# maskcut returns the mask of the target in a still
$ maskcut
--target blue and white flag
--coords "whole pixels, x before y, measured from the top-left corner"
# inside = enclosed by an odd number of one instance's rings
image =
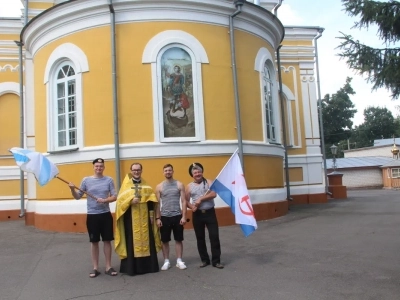
[[[235,220],[236,224],[240,224],[242,230],[245,236],[247,237],[257,229],[257,225],[244,176],[240,160],[236,150],[219,174],[210,187],[210,189],[218,194],[221,199],[231,207],[232,212],[235,216]]]
[[[33,173],[40,186],[45,186],[48,182],[59,174],[58,168],[49,160],[40,153],[25,149],[15,147],[8,150],[12,153],[17,164],[21,170],[29,173]]]

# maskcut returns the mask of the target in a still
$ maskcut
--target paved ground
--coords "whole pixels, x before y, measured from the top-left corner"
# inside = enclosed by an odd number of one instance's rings
[[[221,228],[222,260],[226,267],[223,271],[212,267],[200,269],[193,230],[186,230],[184,256],[188,269],[183,271],[174,267],[168,271],[132,277],[121,275],[112,277],[102,274],[93,280],[88,277],[90,267],[89,245],[86,235],[45,232],[24,226],[23,221],[0,222],[0,299],[36,300],[57,299],[139,299],[144,300],[163,299],[269,299],[273,300],[374,299],[400,299],[400,200],[398,191],[379,190],[351,191],[347,200],[332,200],[327,204],[293,206],[287,216],[259,223],[259,228],[250,238],[244,238],[237,226]],[[117,256],[113,254],[113,266],[119,267]]]

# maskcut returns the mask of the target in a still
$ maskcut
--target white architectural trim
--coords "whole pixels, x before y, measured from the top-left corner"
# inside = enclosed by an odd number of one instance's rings
[[[205,140],[204,117],[203,100],[202,75],[202,63],[208,63],[208,57],[204,47],[195,37],[181,30],[167,30],[155,35],[146,45],[142,57],[142,63],[151,63],[152,79],[153,111],[154,129],[154,136],[156,142],[202,141]],[[195,116],[195,124],[196,132],[195,137],[187,138],[165,138],[164,135],[163,111],[160,106],[163,102],[161,85],[159,79],[161,75],[160,59],[165,51],[173,47],[183,48],[191,57],[193,69],[193,97]]]
[[[46,85],[47,117],[47,139],[48,151],[63,150],[72,149],[77,147],[81,148],[84,144],[83,133],[84,124],[83,115],[83,108],[82,101],[83,97],[82,84],[82,72],[85,72],[89,70],[88,62],[86,56],[81,49],[72,44],[64,44],[55,49],[49,59],[46,68],[46,72],[50,72],[45,74]],[[76,102],[77,126],[77,144],[63,147],[59,147],[55,142],[58,141],[55,137],[56,132],[55,131],[57,127],[55,125],[57,121],[54,116],[55,115],[56,105],[52,100],[56,94],[55,85],[51,83],[55,81],[56,76],[55,72],[58,70],[59,66],[64,63],[68,63],[74,68],[76,88],[75,92]],[[72,55],[73,61],[64,53],[60,52],[64,45],[66,50],[72,50],[76,52],[67,52],[68,55]],[[74,60],[78,63],[78,66],[75,65]],[[53,65],[49,64],[53,61]]]
[[[324,194],[326,193],[324,184],[316,184],[318,185],[299,186],[292,186],[290,187],[291,195],[303,195],[320,194]]]
[[[0,96],[10,93],[15,94],[19,96],[20,94],[20,84],[15,82],[3,82],[1,83],[0,84]]]
[[[61,45],[54,49],[49,58],[46,65],[44,76],[44,84],[48,83],[50,75],[54,66],[59,64],[63,60],[69,60],[73,62],[75,69],[75,73],[78,74],[89,71],[89,67],[88,60],[86,55],[80,48],[75,45],[71,43],[66,43]]]
[[[259,50],[256,56],[254,66],[255,71],[259,72],[260,88],[260,94],[261,98],[260,101],[262,116],[262,124],[264,141],[267,143],[269,142],[267,136],[267,127],[265,123],[266,117],[264,102],[264,85],[262,73],[263,72],[265,63],[267,64],[269,69],[271,73],[271,79],[273,82],[272,86],[273,100],[273,113],[275,132],[275,136],[276,138],[274,142],[281,143],[282,139],[281,134],[281,125],[279,111],[280,111],[279,102],[278,91],[279,91],[276,71],[274,70],[276,69],[274,64],[275,60],[267,48],[263,47],[259,49]]]
[[[3,180],[19,180],[21,175],[20,176],[20,171],[19,167],[15,166],[1,166],[0,169],[0,181]],[[24,173],[24,177],[26,180],[26,173]]]
[[[87,199],[83,199],[81,200],[50,200],[42,201],[32,200],[26,201],[26,213],[36,213],[45,215],[70,214],[86,214]],[[249,194],[252,204],[269,203],[277,203],[286,201],[286,188],[275,188],[273,189],[262,189],[250,190]],[[220,198],[216,196],[215,201],[216,208],[227,207],[227,204]],[[115,212],[115,202],[109,204],[111,212]],[[15,201],[15,207],[18,201]]]
[[[13,210],[20,210],[21,208],[21,201],[19,200],[20,196],[6,196],[4,197],[0,197],[0,211]],[[25,200],[24,203],[25,208],[28,201]]]
[[[180,22],[206,24],[228,28],[229,24],[229,17],[234,11],[235,7],[231,1],[217,1],[213,0],[193,1],[163,0],[145,1],[131,1],[115,0],[113,4],[117,24],[137,22],[158,22],[163,21],[168,22],[180,20]],[[66,4],[45,12],[33,20],[26,28],[23,35],[23,41],[27,49],[35,56],[40,49],[55,40],[70,34],[103,26],[110,26],[110,14],[107,0],[86,0],[84,1],[70,1]],[[235,29],[260,37],[274,48],[278,46],[284,34],[284,28],[278,19],[272,14],[252,5],[244,5],[242,13],[235,18]]]
[[[143,143],[122,144],[120,147],[120,160],[137,159],[166,158],[203,156],[208,154],[211,156],[220,156],[224,155],[229,156],[237,149],[237,140],[231,140],[229,141],[206,141],[195,143],[152,143],[154,142]],[[48,155],[48,157],[54,164],[63,164],[80,163],[91,162],[94,157],[101,157],[108,161],[113,161],[115,158],[115,153],[114,144],[109,145],[79,148],[79,150],[61,155]],[[283,147],[279,145],[270,145],[263,142],[257,142],[243,141],[244,155],[279,157],[283,159],[284,153]]]
[[[287,110],[286,113],[287,129],[289,134],[289,138],[288,145],[293,146],[295,145],[294,138],[293,118],[291,101],[295,101],[296,100],[294,95],[291,91],[286,85],[282,84],[282,92],[286,100],[286,106]]]
[[[260,48],[256,56],[254,64],[254,69],[259,72],[262,72],[264,67],[264,64],[266,60],[275,61],[268,49],[264,47],[263,47],[261,48]]]
[[[300,123],[301,118],[300,117],[299,96],[297,83],[298,79],[297,76],[296,69],[294,66],[290,66],[286,68],[285,66],[281,66],[281,70],[286,73],[292,72],[293,83],[294,85],[293,90],[294,88],[294,92],[293,94],[295,103],[296,111],[296,118],[297,122],[296,123],[297,137],[298,137],[297,141],[293,140],[294,142],[293,148],[301,148],[302,146],[302,135]]]
[[[179,30],[167,30],[157,34],[147,43],[143,52],[142,59],[142,63],[157,63],[157,58],[161,49],[170,44],[179,44],[184,45],[191,49],[193,52],[196,63],[209,63],[208,57],[204,47],[194,36],[186,32]]]

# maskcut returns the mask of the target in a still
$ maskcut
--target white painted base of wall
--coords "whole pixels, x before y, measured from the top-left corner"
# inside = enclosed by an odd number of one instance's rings
[[[27,213],[30,212],[41,214],[85,214],[87,210],[87,202],[84,198],[83,200],[49,200],[43,201],[31,200],[25,201],[25,209]],[[262,189],[249,191],[252,204],[267,203],[273,203],[286,201],[286,188],[279,188],[277,189]],[[0,211],[5,210],[15,210],[20,209],[20,200],[5,200],[0,202]],[[216,207],[226,207],[228,206],[218,195],[215,201]],[[109,204],[111,212],[115,212],[115,202]]]

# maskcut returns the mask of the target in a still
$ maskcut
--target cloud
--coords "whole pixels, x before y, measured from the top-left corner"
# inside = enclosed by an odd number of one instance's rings
[[[20,17],[22,13],[21,14],[21,10],[23,7],[21,1],[17,0],[0,0],[0,17]]]
[[[278,10],[278,17],[284,25],[303,25],[305,21],[305,20],[297,11],[293,10],[291,6],[283,3],[279,9]]]
[[[327,94],[334,94],[344,85],[347,77],[353,78],[351,85],[356,94],[350,96],[358,111],[353,120],[355,125],[363,124],[363,113],[364,109],[370,106],[378,106],[388,108],[395,116],[399,113],[395,106],[399,104],[399,101],[391,101],[390,92],[383,88],[372,92],[372,84],[367,82],[364,77],[356,73],[347,67],[346,62],[337,55],[340,51],[337,47],[341,42],[337,37],[341,36],[340,32],[351,35],[356,39],[369,45],[370,46],[380,48],[383,44],[377,35],[377,26],[371,26],[367,29],[360,30],[352,27],[358,19],[349,16],[344,12],[340,1],[290,0],[286,0],[278,11],[278,17],[284,25],[311,26],[318,26],[325,29],[320,39],[318,39],[318,54],[320,77],[321,93],[321,97]]]

